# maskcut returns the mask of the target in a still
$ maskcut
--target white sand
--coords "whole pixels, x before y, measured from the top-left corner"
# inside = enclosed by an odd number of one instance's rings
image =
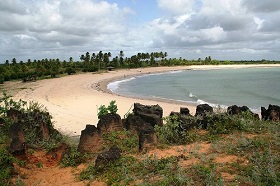
[[[192,66],[170,67],[160,67],[123,70],[118,70],[100,74],[94,74],[90,73],[66,76],[61,78],[49,79],[37,81],[38,82],[27,83],[29,88],[19,91],[15,96],[16,100],[20,98],[28,101],[36,101],[46,106],[53,118],[55,128],[66,134],[73,135],[80,135],[80,131],[84,129],[86,124],[92,124],[96,125],[98,121],[97,114],[98,107],[103,104],[108,105],[111,100],[116,100],[118,108],[118,112],[122,118],[129,110],[133,103],[138,102],[142,104],[151,105],[159,104],[164,109],[164,116],[169,115],[171,111],[179,111],[180,107],[188,107],[193,115],[195,112],[195,106],[183,104],[179,104],[174,102],[165,102],[154,100],[145,100],[120,96],[111,94],[107,91],[105,92],[99,89],[105,89],[108,82],[117,79],[132,76],[140,75],[146,73],[154,73],[173,70],[196,69],[207,69],[228,68],[261,67],[280,67],[280,65],[221,65],[217,66]]]

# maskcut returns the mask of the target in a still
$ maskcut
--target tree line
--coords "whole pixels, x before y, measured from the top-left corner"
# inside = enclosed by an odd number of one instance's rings
[[[68,61],[64,60],[62,61],[59,59],[47,59],[47,58],[38,60],[34,59],[33,62],[30,58],[25,62],[22,61],[18,62],[15,57],[11,61],[7,60],[2,64],[0,64],[0,82],[1,84],[7,81],[21,79],[24,81],[34,80],[39,78],[56,77],[61,74],[73,74],[77,72],[95,72],[101,70],[105,70],[113,68],[117,69],[126,68],[152,67],[159,66],[167,66],[190,65],[224,64],[230,64],[230,61],[224,61],[212,60],[210,55],[203,60],[200,58],[196,60],[189,60],[181,58],[167,58],[168,56],[167,52],[138,53],[127,58],[122,50],[119,54],[112,58],[111,52],[106,52],[100,51],[96,53],[91,53],[87,52],[81,55],[79,61],[74,61],[72,56]],[[264,62],[263,60],[260,62]]]

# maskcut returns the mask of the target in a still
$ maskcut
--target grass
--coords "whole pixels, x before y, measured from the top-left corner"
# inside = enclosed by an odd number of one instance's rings
[[[73,139],[65,137],[55,133],[50,140],[43,140],[39,141],[34,133],[36,132],[36,121],[46,122],[49,127],[53,127],[50,121],[51,116],[43,115],[35,118],[32,111],[37,110],[45,111],[42,105],[33,103],[29,107],[25,107],[24,102],[4,101],[10,99],[8,96],[3,101],[6,105],[2,105],[1,109],[2,117],[5,116],[5,111],[11,107],[16,107],[24,110],[28,117],[24,123],[30,124],[32,123],[31,127],[25,127],[31,132],[25,136],[28,143],[35,144],[49,152],[58,147],[61,142],[66,142],[71,145],[68,154],[60,161],[60,166],[64,167],[69,166],[76,166],[83,162],[89,162],[87,168],[84,169],[78,177],[82,180],[97,180],[105,182],[109,185],[138,185],[143,186],[166,185],[280,185],[280,122],[276,122],[256,120],[250,113],[243,113],[242,115],[232,116],[222,113],[207,116],[208,127],[204,130],[198,127],[187,130],[182,130],[181,123],[175,118],[166,118],[166,123],[163,127],[156,126],[156,131],[158,138],[158,143],[156,147],[150,151],[140,153],[138,149],[138,136],[125,130],[108,133],[103,134],[104,141],[103,148],[105,150],[116,144],[122,151],[121,159],[109,163],[105,166],[99,167],[94,167],[94,159],[97,155],[83,155],[77,151],[77,138]],[[23,166],[25,162],[19,161],[12,156],[7,149],[9,143],[7,131],[8,127],[1,128],[0,135],[0,185],[10,185],[13,171],[13,162]],[[19,176],[16,180],[16,185],[22,185],[23,181]],[[13,122],[4,118],[8,126]],[[44,166],[40,161],[36,166],[44,168]],[[193,117],[186,121],[192,122],[196,121]],[[28,153],[32,154],[35,150],[29,149]],[[211,148],[204,149],[205,144]]]
[[[157,134],[159,139],[158,147],[164,150],[176,149],[183,147],[181,151],[176,152],[179,156],[165,154],[164,158],[152,156],[146,154],[142,155],[134,151],[126,151],[118,161],[111,163],[102,169],[96,169],[93,162],[80,174],[80,179],[99,180],[104,181],[109,185],[211,185],[280,185],[280,126],[279,122],[275,122],[256,120],[248,112],[240,116],[230,116],[223,114],[213,117],[208,120],[210,124],[205,131],[195,128],[180,134],[178,130],[178,123],[169,121],[162,128],[156,127]],[[107,134],[106,138],[113,143],[119,144],[123,142],[116,140],[116,134]],[[210,149],[206,152],[200,151],[200,144],[207,144],[211,144]],[[188,145],[192,145],[197,148],[191,151],[187,149]]]

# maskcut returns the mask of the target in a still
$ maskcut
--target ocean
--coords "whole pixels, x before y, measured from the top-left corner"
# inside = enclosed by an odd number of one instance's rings
[[[241,106],[246,105],[254,111],[259,113],[261,106],[267,107],[269,104],[280,105],[280,67],[269,68],[260,67],[256,68],[238,68],[232,69],[192,70],[176,71],[154,74],[148,74],[110,83],[107,87],[113,92],[120,95],[152,99],[158,99],[173,100],[191,104],[201,104],[206,103],[214,107],[218,107],[227,108],[228,106],[235,105]]]

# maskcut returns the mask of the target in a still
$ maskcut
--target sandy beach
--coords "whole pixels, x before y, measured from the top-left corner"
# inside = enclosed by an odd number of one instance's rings
[[[55,128],[68,135],[80,135],[86,124],[91,124],[96,125],[98,121],[97,115],[98,107],[103,104],[107,106],[111,100],[116,100],[118,108],[118,113],[122,118],[128,111],[132,112],[131,106],[137,102],[142,104],[151,105],[159,104],[164,109],[164,116],[169,115],[171,111],[179,111],[180,107],[188,107],[193,115],[194,115],[196,106],[174,102],[167,102],[156,100],[146,100],[135,98],[124,97],[110,93],[107,89],[107,83],[117,80],[149,73],[155,73],[178,70],[205,69],[230,68],[265,67],[280,67],[280,65],[227,65],[209,66],[189,66],[167,67],[140,68],[136,69],[125,69],[105,72],[105,73],[96,74],[90,73],[71,75],[59,78],[40,80],[39,81],[21,84],[24,88],[16,93],[14,96],[15,99],[22,99],[28,101],[35,101],[45,106],[52,116]]]

